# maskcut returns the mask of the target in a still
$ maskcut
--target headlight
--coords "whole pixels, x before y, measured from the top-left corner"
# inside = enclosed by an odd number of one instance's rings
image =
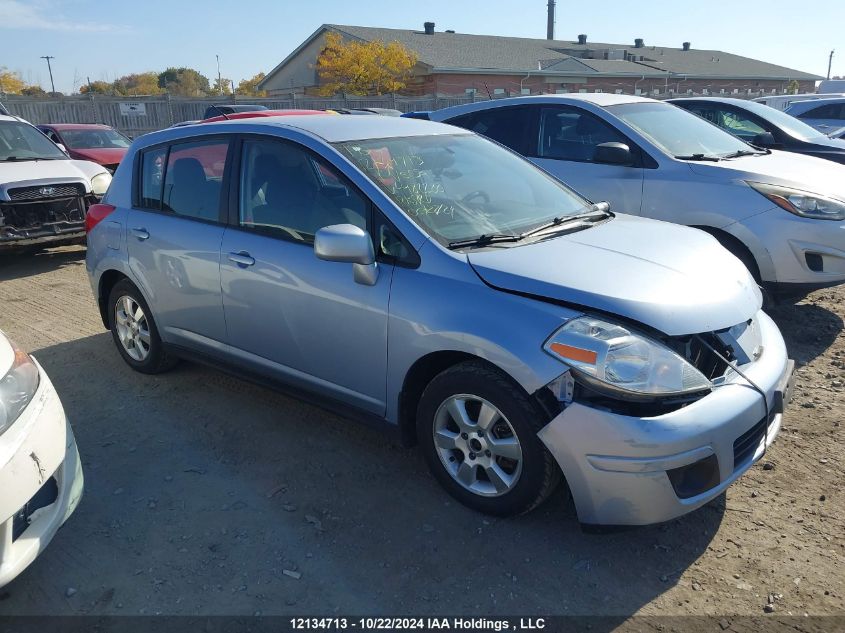
[[[39,382],[39,370],[28,354],[16,347],[14,343],[10,341],[14,354],[12,366],[6,374],[0,378],[0,435],[4,432],[19,416],[31,400],[37,389]]]
[[[824,196],[788,187],[746,181],[752,188],[782,208],[798,216],[816,219],[837,220],[845,220],[845,202]]]
[[[91,184],[92,192],[94,195],[101,196],[105,194],[111,182],[112,178],[111,173],[105,172],[92,177]]]
[[[711,390],[711,382],[686,360],[661,343],[631,331],[624,326],[593,317],[585,316],[569,320],[544,343],[544,350],[570,366],[576,379],[598,390],[608,392],[615,397],[630,400],[648,400],[660,397],[686,395]]]

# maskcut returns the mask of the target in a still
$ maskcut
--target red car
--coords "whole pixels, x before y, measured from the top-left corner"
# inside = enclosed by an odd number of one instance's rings
[[[73,159],[88,160],[99,164],[114,172],[131,144],[131,140],[110,126],[97,124],[44,124],[36,126],[54,142],[63,146]]]

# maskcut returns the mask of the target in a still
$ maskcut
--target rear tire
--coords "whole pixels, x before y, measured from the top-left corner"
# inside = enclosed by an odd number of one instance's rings
[[[142,373],[151,374],[160,373],[171,369],[179,360],[166,352],[149,306],[136,286],[126,279],[122,279],[112,288],[108,300],[108,313],[109,325],[115,345],[126,363],[134,370]]]
[[[424,390],[417,410],[417,429],[418,439],[431,472],[446,490],[461,503],[481,512],[501,516],[522,514],[538,506],[555,490],[561,479],[560,469],[549,452],[537,436],[538,431],[548,422],[548,417],[537,403],[504,373],[479,361],[467,361],[447,369],[435,377]]]

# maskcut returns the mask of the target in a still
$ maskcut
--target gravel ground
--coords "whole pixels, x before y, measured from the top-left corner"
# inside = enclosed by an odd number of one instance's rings
[[[168,374],[150,377],[134,373],[123,363],[100,322],[84,271],[84,249],[72,246],[32,256],[0,257],[0,327],[39,359],[54,382],[75,429],[86,477],[86,492],[78,509],[42,556],[23,575],[0,592],[0,614],[402,614],[593,614],[625,617],[634,614],[758,615],[764,627],[767,610],[782,615],[845,614],[845,507],[841,485],[845,442],[841,422],[845,392],[845,288],[817,292],[800,303],[772,310],[799,368],[796,393],[778,441],[765,457],[721,498],[692,514],[667,524],[604,535],[583,534],[564,492],[527,516],[503,521],[485,517],[452,502],[427,473],[419,451],[402,449],[384,434],[205,367],[184,363]]]

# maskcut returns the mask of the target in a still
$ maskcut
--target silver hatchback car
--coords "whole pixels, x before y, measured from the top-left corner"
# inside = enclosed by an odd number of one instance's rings
[[[87,267],[104,322],[129,367],[148,374],[166,370],[180,357],[200,359],[286,387],[342,413],[388,423],[408,444],[419,443],[435,477],[455,498],[483,512],[507,515],[532,510],[565,479],[584,524],[647,524],[677,517],[713,499],[760,458],[779,430],[794,370],[777,327],[761,309],[761,293],[743,265],[706,232],[611,212],[606,203],[593,204],[514,153],[471,132],[433,122],[385,117],[345,117],[326,114],[230,121],[175,128],[143,136],[132,145],[103,202],[89,211]]]

